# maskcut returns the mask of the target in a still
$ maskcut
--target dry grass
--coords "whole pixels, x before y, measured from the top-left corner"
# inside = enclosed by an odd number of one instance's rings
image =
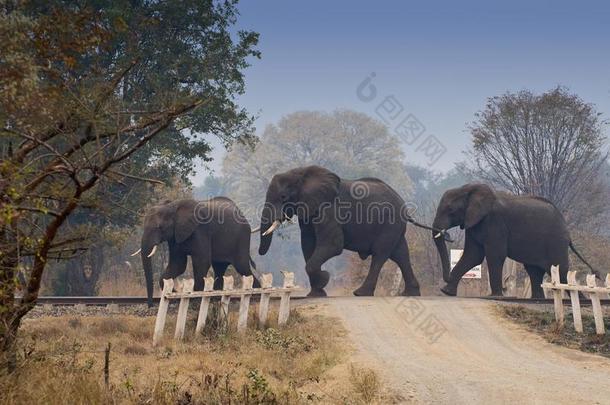
[[[329,398],[308,393],[307,389],[316,386],[317,391],[323,391],[327,372],[346,358],[342,342],[345,332],[336,321],[305,308],[292,312],[289,324],[281,329],[272,324],[267,330],[257,330],[252,326],[244,335],[234,332],[232,315],[223,328],[219,314],[212,314],[209,325],[201,336],[193,337],[196,311],[191,311],[184,342],[174,342],[171,338],[175,318],[168,318],[165,340],[157,348],[151,346],[154,317],[140,317],[122,315],[81,317],[67,316],[30,319],[25,322],[19,341],[19,368],[13,375],[0,375],[0,403],[20,404],[55,403],[92,404],[113,403],[198,404],[245,403],[281,403],[328,402]],[[346,391],[341,397],[346,398],[353,394],[364,400],[374,396],[378,380],[370,374],[355,373],[345,381],[332,383],[349,387],[350,380],[358,386],[357,390]],[[104,348],[111,343],[109,386],[104,385]]]
[[[101,296],[146,296],[146,290],[145,285],[141,279],[135,271],[120,269],[118,270],[114,269],[114,271],[104,272],[101,274],[97,284],[97,294]]]
[[[553,310],[530,309],[522,306],[509,305],[509,306],[502,305],[498,307],[501,315],[519,324],[523,325],[532,331],[540,335],[550,342],[556,344],[587,352],[594,353],[610,358],[610,334],[598,335],[595,332],[595,325],[594,320],[589,308],[582,308],[582,317],[584,333],[577,333],[573,326],[573,319],[570,311],[566,314],[564,327],[560,327],[555,319]],[[610,318],[610,312],[607,308],[604,313],[606,330],[610,330],[610,325],[607,320]]]
[[[369,404],[379,398],[381,390],[381,383],[377,374],[374,370],[366,368],[358,368],[354,366],[350,366],[350,381],[354,391],[362,402]]]

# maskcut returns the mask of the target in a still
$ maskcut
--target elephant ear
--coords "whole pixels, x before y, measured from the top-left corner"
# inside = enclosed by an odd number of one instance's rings
[[[317,166],[310,166],[305,170],[302,181],[302,186],[300,190],[299,200],[305,203],[309,212],[309,215],[313,215],[326,206],[332,203],[338,194],[340,182],[340,178],[332,172],[324,168]]]
[[[477,184],[472,186],[472,188],[469,192],[468,197],[465,215],[464,226],[467,229],[472,227],[479,223],[482,219],[490,213],[496,198],[494,192],[489,186],[482,184]]]
[[[199,224],[197,219],[202,213],[198,211],[205,208],[202,205],[193,200],[184,200],[176,203],[174,236],[177,243],[182,243],[191,236]]]

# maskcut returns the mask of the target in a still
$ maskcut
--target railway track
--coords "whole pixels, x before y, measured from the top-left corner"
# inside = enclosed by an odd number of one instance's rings
[[[143,296],[40,296],[37,301],[38,305],[43,305],[47,304],[56,305],[76,305],[81,304],[95,306],[102,306],[111,304],[128,305],[139,305],[147,303],[147,298]],[[489,300],[494,301],[512,303],[542,305],[553,305],[553,299],[536,299],[509,297],[473,297],[473,299]],[[311,300],[330,299],[334,297],[316,298],[311,298],[303,296],[294,296],[290,299],[302,300],[307,299]],[[581,306],[590,306],[592,301],[585,299],[580,299]],[[610,306],[610,300],[602,298],[601,303],[605,306]],[[570,299],[564,299],[564,305],[571,305]],[[152,299],[156,305],[159,301],[159,297]],[[254,302],[257,297],[252,297]]]

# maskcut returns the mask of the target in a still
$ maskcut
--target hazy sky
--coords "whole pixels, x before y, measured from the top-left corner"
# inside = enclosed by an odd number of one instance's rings
[[[610,2],[515,1],[496,3],[485,1],[408,1],[313,1],[295,2],[279,1],[242,1],[238,27],[259,32],[261,56],[246,73],[247,93],[239,99],[243,106],[260,116],[256,124],[258,133],[284,115],[299,110],[333,110],[341,107],[358,110],[376,117],[376,107],[386,96],[393,96],[405,109],[397,119],[412,113],[425,127],[426,131],[419,141],[433,134],[448,150],[432,168],[440,172],[449,169],[461,159],[470,142],[465,126],[484,105],[487,97],[524,89],[540,92],[562,84],[596,106],[605,116],[610,115]],[[373,83],[377,89],[377,97],[366,104],[355,95],[358,85],[372,72],[376,74]],[[420,142],[404,146],[407,160],[425,166],[428,160],[422,152],[416,150]],[[217,171],[224,152],[218,145],[213,155],[216,160],[209,166]],[[209,172],[201,168],[193,180],[197,186]]]

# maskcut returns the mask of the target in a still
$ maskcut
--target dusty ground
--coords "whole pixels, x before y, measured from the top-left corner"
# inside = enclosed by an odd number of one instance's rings
[[[520,327],[500,318],[493,303],[486,301],[438,297],[422,298],[382,297],[368,298],[345,297],[326,300],[321,306],[322,311],[343,321],[356,350],[354,360],[377,368],[385,379],[405,402],[466,404],[475,403],[517,403],[530,404],[555,403],[583,403],[610,404],[610,363],[608,359],[553,345]]]

